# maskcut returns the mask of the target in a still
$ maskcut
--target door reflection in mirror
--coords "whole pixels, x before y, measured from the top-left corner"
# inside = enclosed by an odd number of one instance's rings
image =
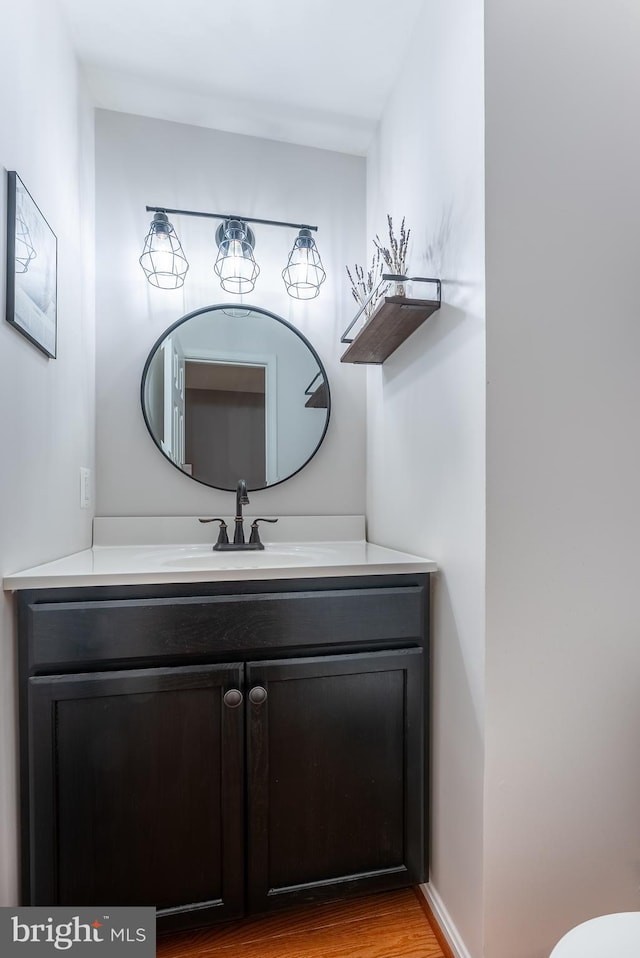
[[[247,481],[248,487],[255,489],[267,486],[265,429],[266,423],[266,366],[216,363],[186,360],[185,365],[185,420],[187,424],[185,436],[185,467],[195,479],[211,482],[214,486],[227,486],[232,475],[231,464],[235,464],[239,475]],[[215,446],[209,441],[212,434],[215,438]]]

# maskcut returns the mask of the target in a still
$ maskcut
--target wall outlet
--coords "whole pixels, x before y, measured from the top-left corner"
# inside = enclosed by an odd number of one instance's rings
[[[80,467],[80,507],[84,509],[90,508],[91,500],[91,470],[88,468]]]

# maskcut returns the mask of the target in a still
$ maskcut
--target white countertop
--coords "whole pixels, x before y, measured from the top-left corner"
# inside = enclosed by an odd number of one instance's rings
[[[37,588],[174,583],[400,573],[433,572],[438,568],[432,560],[382,547],[362,540],[308,540],[301,536],[294,541],[268,541],[265,526],[265,551],[243,551],[215,552],[212,547],[213,536],[211,525],[199,527],[208,530],[208,542],[101,545],[37,566],[5,576],[3,582],[4,591]],[[317,532],[317,522],[308,524],[309,531]],[[326,521],[326,528],[335,532],[335,523]],[[279,534],[287,533],[287,523],[283,521]],[[101,538],[111,541],[114,537],[101,533]],[[296,516],[298,533],[301,519]],[[271,535],[276,527],[270,526]]]

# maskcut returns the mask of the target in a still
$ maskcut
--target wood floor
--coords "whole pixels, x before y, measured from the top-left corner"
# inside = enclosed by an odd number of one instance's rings
[[[309,906],[267,917],[227,923],[218,927],[178,933],[158,937],[156,954],[157,958],[280,958],[451,958],[445,943],[442,948],[428,919],[423,898],[418,890],[406,889],[396,892],[371,896],[353,901]]]

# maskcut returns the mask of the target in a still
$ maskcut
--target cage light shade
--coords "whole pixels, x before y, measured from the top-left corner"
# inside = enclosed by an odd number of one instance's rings
[[[183,286],[185,278],[189,265],[180,242],[166,214],[161,212],[156,212],[151,223],[149,231],[145,239],[143,251],[139,259],[140,264],[150,284],[163,289],[176,289]]]
[[[320,291],[320,287],[327,277],[324,269],[314,240],[309,229],[303,228],[299,232],[282,275],[287,291],[293,298],[305,300],[317,297]]]
[[[225,291],[238,294],[251,292],[254,288],[260,269],[255,260],[253,253],[255,238],[252,231],[242,221],[231,219],[224,222],[218,229],[216,233],[216,241],[218,245],[218,254],[213,268],[220,279],[221,286]]]

